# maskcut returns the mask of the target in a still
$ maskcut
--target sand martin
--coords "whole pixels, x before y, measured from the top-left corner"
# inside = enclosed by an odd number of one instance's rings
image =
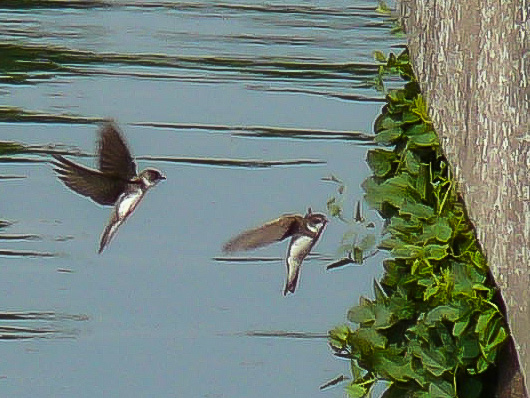
[[[304,259],[309,253],[318,240],[327,222],[325,215],[318,213],[313,213],[309,208],[307,214],[304,216],[296,214],[290,214],[284,215],[257,228],[245,231],[235,237],[226,243],[223,247],[223,251],[226,253],[249,250],[257,248],[292,237],[288,249],[286,262],[287,268],[287,278],[284,290],[284,296],[289,292],[294,293],[296,287],[301,266]]]
[[[133,212],[147,191],[165,178],[160,171],[150,168],[145,169],[138,174],[135,163],[124,139],[115,123],[107,122],[100,129],[97,149],[99,170],[88,168],[73,162],[60,155],[52,155],[57,160],[53,163],[58,176],[67,187],[80,194],[88,197],[102,205],[114,205],[109,222],[102,234],[98,254],[107,246],[119,227]]]

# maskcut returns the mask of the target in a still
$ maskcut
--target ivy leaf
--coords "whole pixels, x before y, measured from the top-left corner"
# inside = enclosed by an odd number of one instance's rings
[[[388,307],[395,316],[397,321],[412,319],[415,313],[415,309],[413,305],[405,298],[400,297],[394,294],[390,299]]]
[[[459,358],[461,363],[465,363],[469,359],[477,358],[480,354],[480,349],[478,341],[475,336],[467,334],[469,335],[463,337],[460,341],[460,349]]]
[[[351,383],[345,389],[348,395],[348,397],[353,398],[363,398],[368,392],[367,388],[362,385],[357,384],[355,383]]]
[[[492,326],[491,323],[497,312],[493,308],[480,314],[475,328],[475,332],[477,332],[479,336],[479,341],[484,342],[486,341],[486,336],[488,332],[488,328]]]
[[[453,327],[453,335],[456,337],[461,337],[464,332],[467,328],[471,319],[470,317],[471,316],[463,318],[463,319],[456,322],[455,323]]]
[[[374,357],[374,368],[376,372],[386,379],[395,382],[406,382],[410,380],[415,380],[421,385],[425,383],[425,381],[422,376],[414,371],[412,367],[411,358],[403,356],[391,356],[386,353],[377,353]]]
[[[434,349],[432,350],[423,348],[416,344],[413,351],[414,355],[420,359],[425,369],[430,373],[436,377],[439,377],[443,375],[443,373],[453,370],[453,366],[449,365],[450,361],[445,358],[440,350]]]
[[[413,146],[420,147],[434,147],[439,145],[439,142],[438,137],[434,131],[427,131],[429,132],[419,135],[415,135],[410,137],[409,141]]]
[[[351,333],[351,329],[346,325],[342,325],[333,329],[329,332],[329,343],[334,349],[339,350],[343,349],[347,346],[347,342],[348,338]]]
[[[360,305],[352,307],[347,313],[347,317],[348,321],[359,324],[366,325],[371,323],[375,321],[375,315],[374,304],[368,301],[364,301]]]
[[[429,384],[429,397],[434,398],[457,398],[456,392],[452,384],[442,380]]]
[[[422,123],[417,123],[419,124],[414,124],[414,125],[405,129],[404,130],[404,135],[410,138],[410,137],[420,135],[422,135],[430,131],[432,131],[432,127],[426,124]]]
[[[374,138],[374,142],[384,145],[390,145],[396,142],[403,134],[403,130],[399,127],[393,127],[395,128],[381,130],[376,134]]]
[[[387,113],[383,113],[379,116],[378,116],[374,123],[374,131],[376,134],[383,130],[386,130],[395,128],[399,127],[403,124],[401,120],[397,120]]]
[[[434,217],[435,213],[434,209],[430,206],[421,203],[405,202],[401,207],[399,213],[402,215],[410,215],[415,217],[419,219],[423,219],[428,220]]]
[[[394,323],[395,318],[392,312],[385,304],[381,303],[377,303],[374,309],[376,319],[373,325],[374,328],[378,330],[390,328]]]
[[[456,322],[465,313],[465,309],[446,305],[435,307],[435,308],[429,312],[426,316],[425,321],[427,325],[432,325],[437,322],[441,322],[443,320],[447,320],[451,322]]]
[[[387,62],[386,56],[380,51],[375,51],[373,52],[374,58],[375,60],[379,62]]]
[[[413,176],[419,175],[418,174],[420,170],[420,161],[416,154],[415,153],[411,151],[406,151],[404,162],[406,170]]]
[[[404,123],[414,123],[419,121],[420,119],[420,117],[416,114],[412,112],[408,111],[407,111],[403,113],[403,119],[402,119]]]
[[[369,328],[361,328],[354,331],[349,337],[349,342],[354,350],[359,353],[364,357],[369,357],[374,354],[375,349],[383,349],[386,347],[387,341],[386,337],[379,333],[375,329]]]
[[[396,155],[391,151],[386,150],[382,149],[374,149],[367,152],[367,162],[370,168],[373,172],[375,176],[380,177],[384,177],[390,172],[392,168],[392,164],[396,159]]]
[[[429,244],[425,246],[424,247],[424,256],[426,259],[433,260],[441,260],[447,256],[447,253],[448,245]]]
[[[426,233],[431,235],[432,237],[441,242],[446,242],[450,240],[453,234],[453,231],[446,217],[439,217],[434,224],[430,226],[426,226]]]
[[[362,185],[366,192],[365,197],[368,204],[375,209],[382,210],[383,203],[388,203],[398,208],[403,204],[409,202],[415,202],[419,200],[419,195],[414,187],[410,178],[407,174],[403,174],[388,179],[379,185],[375,180],[370,178],[364,181]]]
[[[396,247],[391,250],[391,255],[395,258],[411,259],[415,259],[419,257],[423,254],[423,248],[413,245],[401,245]]]
[[[416,218],[405,219],[401,217],[395,216],[391,218],[388,228],[390,232],[398,232],[406,234],[411,234],[415,232],[419,232],[421,228],[422,223]]]

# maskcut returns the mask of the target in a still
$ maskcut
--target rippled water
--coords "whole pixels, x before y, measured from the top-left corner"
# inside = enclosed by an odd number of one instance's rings
[[[347,364],[333,358],[323,337],[328,329],[344,321],[346,310],[362,295],[370,295],[373,277],[380,273],[381,256],[372,257],[364,266],[325,271],[326,265],[341,257],[337,250],[346,227],[333,220],[304,265],[296,294],[283,297],[285,242],[236,258],[224,258],[220,247],[232,235],[285,213],[304,213],[309,206],[321,212],[337,187],[321,178],[334,174],[344,180],[352,203],[363,196],[359,185],[369,173],[364,161],[373,121],[381,106],[381,96],[366,83],[378,71],[371,54],[373,50],[387,51],[399,40],[389,35],[390,22],[373,11],[373,1],[307,1],[289,4],[248,0],[231,2],[121,1],[34,2],[27,9],[8,1],[0,2],[0,139],[34,146],[26,153],[0,156],[1,218],[14,223],[0,228],[0,288],[3,294],[0,316],[0,395],[11,397],[272,397],[343,396],[340,386],[320,393],[318,386],[347,371]],[[74,160],[91,166],[98,120],[114,118],[124,130],[140,169],[150,166],[163,170],[168,179],[151,191],[103,254],[96,255],[98,240],[111,211],[67,190],[51,171],[49,152],[72,154]]]

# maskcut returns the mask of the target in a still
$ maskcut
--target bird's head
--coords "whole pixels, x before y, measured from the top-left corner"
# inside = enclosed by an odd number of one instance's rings
[[[143,170],[138,177],[140,179],[144,181],[147,186],[153,186],[155,185],[162,180],[165,180],[166,178],[161,172],[155,169],[151,168],[146,168],[148,169]]]
[[[320,213],[313,213],[310,208],[309,208],[307,213],[304,218],[308,221],[308,227],[312,230],[316,232],[320,232],[324,227],[327,223],[327,219],[325,215]]]

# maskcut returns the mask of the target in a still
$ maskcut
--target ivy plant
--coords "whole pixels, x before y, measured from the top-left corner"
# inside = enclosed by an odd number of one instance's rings
[[[346,388],[349,398],[367,397],[375,383],[383,381],[389,385],[382,397],[448,398],[457,397],[475,398],[491,396],[491,391],[484,387],[488,381],[484,373],[494,366],[497,353],[509,335],[502,315],[494,299],[496,288],[489,276],[487,262],[476,239],[474,229],[468,218],[449,165],[443,154],[409,61],[408,53],[406,49],[400,55],[376,53],[376,60],[382,62],[377,83],[380,87],[386,75],[399,75],[405,82],[404,87],[386,91],[386,104],[374,124],[375,140],[380,146],[368,152],[367,161],[373,173],[363,184],[366,202],[386,220],[386,232],[378,246],[391,254],[384,262],[384,275],[381,281],[375,283],[373,299],[361,298],[360,303],[349,310],[347,317],[348,323],[329,331],[329,343],[335,355],[348,360],[351,365],[352,380]],[[340,201],[332,200],[327,205],[340,215]]]

